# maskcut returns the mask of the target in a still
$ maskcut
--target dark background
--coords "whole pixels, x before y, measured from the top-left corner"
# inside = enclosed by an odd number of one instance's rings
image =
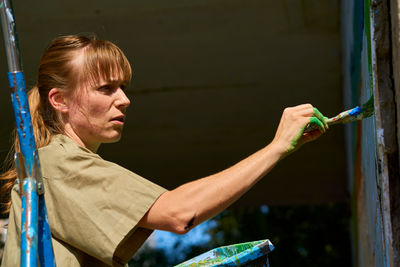
[[[328,117],[343,111],[342,95],[340,22],[340,2],[332,0],[241,1],[237,0],[201,1],[108,1],[100,0],[95,3],[77,1],[57,2],[47,0],[38,2],[15,1],[14,6],[27,85],[31,86],[35,83],[39,58],[48,42],[55,36],[89,32],[114,42],[123,49],[134,67],[134,78],[127,92],[132,101],[123,138],[119,143],[102,146],[99,153],[104,158],[115,162],[169,189],[188,181],[208,175],[228,167],[266,145],[272,140],[284,107],[310,102]],[[350,264],[349,218],[343,128],[337,125],[316,142],[309,144],[286,159],[226,212],[218,216],[220,226],[210,230],[214,236],[208,247],[194,249],[189,257],[216,246],[269,238],[277,248],[271,255],[272,266],[310,266],[314,263],[325,266],[336,263]],[[10,132],[14,126],[7,86],[4,54],[0,54],[0,82],[5,90],[0,90],[0,160],[4,158],[10,146]],[[268,205],[271,211],[267,214],[258,212],[261,205]],[[148,259],[162,254],[152,251]]]

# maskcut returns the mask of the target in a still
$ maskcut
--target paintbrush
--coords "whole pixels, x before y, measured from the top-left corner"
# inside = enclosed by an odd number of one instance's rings
[[[362,120],[362,119],[367,118],[373,115],[374,111],[374,107],[373,96],[371,96],[369,100],[361,107],[358,106],[349,110],[343,112],[333,117],[329,118],[328,117],[326,121],[328,125],[329,126],[337,124],[345,124],[350,122]],[[304,132],[309,132],[318,129],[318,126],[314,124],[308,124]]]

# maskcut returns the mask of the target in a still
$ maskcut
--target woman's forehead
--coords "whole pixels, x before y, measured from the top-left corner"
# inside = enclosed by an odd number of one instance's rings
[[[131,77],[126,77],[126,76],[122,70],[118,72],[102,73],[99,70],[97,73],[93,73],[87,76],[85,81],[84,82],[83,80],[84,84],[88,84],[92,86],[102,85],[108,83],[119,83],[117,84],[125,83],[129,83],[129,78]]]
[[[107,83],[129,83],[131,78],[131,71],[129,65],[123,64],[127,62],[118,60],[118,58],[109,56],[103,57],[96,55],[99,53],[84,53],[88,51],[84,49],[78,53],[72,63],[76,66],[76,70],[77,70],[80,77],[77,81],[82,85],[96,86],[100,84]]]
[[[107,77],[100,76],[91,83],[96,85],[103,84],[109,84],[107,83],[115,84],[119,84],[128,82],[124,76],[122,75],[110,75]]]

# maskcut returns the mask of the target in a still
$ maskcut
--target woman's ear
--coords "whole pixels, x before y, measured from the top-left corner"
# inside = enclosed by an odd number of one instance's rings
[[[57,88],[53,88],[49,91],[48,95],[48,99],[53,108],[58,111],[62,113],[64,113],[68,112],[69,108],[68,108],[66,99],[65,95],[62,90],[61,90]]]

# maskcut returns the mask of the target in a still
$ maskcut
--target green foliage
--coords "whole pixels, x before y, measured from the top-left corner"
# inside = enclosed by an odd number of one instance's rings
[[[137,266],[142,267],[164,266],[168,266],[169,264],[168,258],[164,250],[149,247],[145,247],[140,249],[140,250],[128,263],[129,267]]]
[[[268,238],[275,245],[275,250],[270,253],[270,260],[271,266],[351,266],[351,257],[350,234],[349,230],[350,224],[348,207],[343,204],[334,204],[329,205],[283,207],[265,207],[260,208],[252,207],[228,209],[217,217],[218,226],[211,230],[211,234],[212,238],[211,242],[216,247],[223,245],[238,243]]]

